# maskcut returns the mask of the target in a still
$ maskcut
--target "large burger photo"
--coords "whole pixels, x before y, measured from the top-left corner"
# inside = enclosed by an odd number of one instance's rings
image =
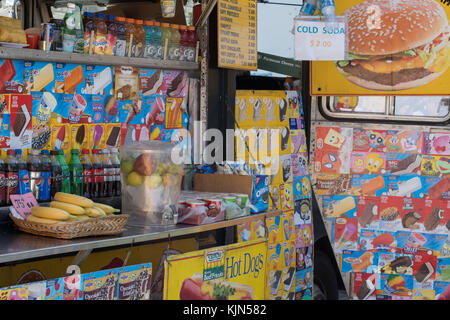
[[[343,15],[348,19],[348,51],[350,60],[336,62],[337,69],[351,82],[363,88],[374,90],[401,90],[415,88],[426,84],[437,78],[450,67],[450,28],[446,13],[438,1],[432,0],[369,0],[360,3],[348,9]]]

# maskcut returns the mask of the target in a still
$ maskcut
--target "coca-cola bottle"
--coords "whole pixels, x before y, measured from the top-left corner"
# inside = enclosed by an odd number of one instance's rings
[[[62,169],[57,157],[58,157],[58,150],[51,150],[50,152],[52,169],[51,188],[51,199],[53,200],[56,193],[61,191],[62,187]]]
[[[80,159],[81,162],[83,167],[83,196],[87,197],[88,198],[92,198],[94,194],[93,187],[94,187],[93,180],[93,167],[89,154],[89,150],[87,149],[82,149],[82,155]]]
[[[103,196],[106,197],[112,197],[113,195],[113,187],[114,169],[111,162],[110,157],[110,153],[108,149],[103,149],[102,152],[102,161],[104,169],[104,173],[105,177],[104,182],[104,189]]]
[[[7,152],[6,165],[7,169],[6,174],[6,202],[8,205],[12,203],[11,202],[10,196],[16,194],[17,194],[18,188],[18,172],[17,161],[15,155],[15,150],[11,149],[10,148]]]
[[[94,174],[94,181],[93,196],[94,198],[103,197],[104,183],[104,172],[102,162],[99,156],[99,149],[93,149],[92,152],[92,162]]]
[[[6,178],[7,166],[4,160],[3,160],[0,155],[0,206],[2,206],[6,205]]]
[[[110,157],[113,169],[114,169],[113,190],[113,195],[116,196],[120,196],[121,194],[121,187],[120,166],[119,153],[116,147],[110,150],[111,154],[111,157]]]

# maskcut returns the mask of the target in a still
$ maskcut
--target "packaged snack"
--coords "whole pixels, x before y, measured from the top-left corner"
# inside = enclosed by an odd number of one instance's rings
[[[67,277],[64,277],[63,280],[64,285],[63,288],[63,300],[83,300],[83,281],[84,275],[79,274],[75,274]]]
[[[335,253],[340,253],[344,250],[356,250],[358,246],[357,245],[358,236],[357,227],[357,218],[336,218],[334,226],[334,234],[333,245]]]
[[[312,224],[303,224],[295,228],[295,232],[296,246],[299,247],[306,247],[312,245],[313,229],[313,228]]]
[[[448,177],[450,174],[450,157],[446,156],[438,156],[424,155],[422,159],[421,168],[421,175],[425,176],[434,177]]]
[[[116,98],[120,100],[130,100],[138,98],[139,88],[139,68],[132,67],[126,66],[118,66],[114,68],[114,93]]]
[[[172,98],[168,97],[166,100],[165,115],[164,113],[165,121],[165,127],[168,129],[174,129],[182,127],[182,116],[183,112],[187,109],[184,103],[186,101],[182,98]]]
[[[353,289],[354,287],[353,298],[356,300],[374,300],[376,297],[375,293],[377,285],[377,274],[364,273],[356,272],[354,275],[354,284]]]
[[[418,253],[414,255],[413,274],[415,283],[414,287],[417,288],[428,289],[432,289],[432,282],[438,277],[437,273],[438,265],[437,267],[438,262],[438,258],[436,256],[430,255],[426,253]]]
[[[344,250],[341,257],[341,272],[354,272],[375,273],[377,272],[378,258],[378,253],[369,251],[354,251]]]
[[[344,217],[351,218],[356,218],[358,197],[352,196],[347,196],[338,195],[334,196],[322,196],[323,204],[323,212],[324,216],[332,218]]]
[[[350,168],[350,172],[358,174],[385,174],[385,165],[386,161],[384,153],[360,152],[352,152],[351,155]]]
[[[10,106],[10,115],[11,113],[10,122],[10,148],[17,149],[27,149],[31,148],[32,138],[32,99],[31,95],[11,95]]]
[[[107,124],[105,125],[106,133],[105,131],[106,137],[106,146],[109,148],[116,148],[119,146],[120,138],[121,125],[119,124]],[[147,139],[148,141],[148,136]]]
[[[106,135],[105,131],[104,124],[90,124],[92,125],[88,125],[89,133],[88,142],[89,140],[92,149],[104,149],[105,147],[105,143]]]
[[[449,145],[450,141],[450,133],[430,133],[426,132],[428,133],[424,133],[424,154],[431,155],[439,155],[446,156],[450,155],[450,149]]]
[[[252,213],[256,213],[268,210],[269,202],[269,179],[267,175],[255,175],[253,178],[253,183],[251,199],[250,212]]]
[[[82,150],[83,149],[89,149],[90,145],[89,140],[88,124],[74,124],[70,126],[70,142],[71,148],[76,149]]]
[[[84,65],[80,65],[65,63],[55,63],[55,75],[54,92],[59,93],[78,93],[80,94],[84,91],[85,85],[84,81],[85,67]]]
[[[404,296],[411,297],[413,288],[413,275],[384,274],[379,274],[377,292],[377,294],[386,295]]]
[[[45,300],[62,300],[63,298],[63,288],[64,284],[63,282],[63,278],[58,278],[56,279],[47,280],[46,283],[46,289]]]
[[[102,120],[105,123],[119,123],[120,118],[119,107],[119,100],[117,100],[115,96],[111,95],[104,97],[103,103],[102,106],[104,105]]]
[[[386,174],[397,175],[420,174],[422,159],[422,154],[398,153],[386,153]]]
[[[302,224],[311,223],[312,221],[311,200],[312,199],[303,199],[299,200],[296,200],[294,206],[294,226],[298,226]]]
[[[85,87],[83,93],[87,94],[104,95],[113,95],[113,89],[112,85],[113,81],[112,74],[113,74],[112,67],[91,65],[85,65]]]
[[[150,300],[151,289],[152,267],[152,263],[146,263],[144,264],[134,265],[120,268],[118,275],[118,300]]]
[[[8,93],[23,94],[28,93],[24,85],[24,61],[16,60],[8,60],[0,60],[0,76],[1,74],[0,83],[0,93]]]
[[[26,92],[39,91],[55,92],[55,69],[53,63],[32,61],[24,61],[24,85],[26,89]]]
[[[311,198],[311,184],[309,176],[301,176],[299,177],[294,177],[293,180],[293,199],[296,200],[308,198]]]
[[[377,130],[367,129],[353,128],[353,151],[364,152],[386,152],[386,130]]]
[[[387,152],[400,153],[421,153],[422,149],[423,141],[423,137],[422,132],[409,130],[387,130],[386,141]]]
[[[51,145],[51,149],[56,150],[70,150],[71,148],[70,144],[71,140],[71,134],[70,129],[66,124],[62,124],[58,125],[54,124],[56,125],[52,125],[51,130],[51,139],[50,137]]]
[[[388,274],[402,274],[413,275],[413,261],[414,255],[409,255],[394,253],[381,252],[378,257],[378,263],[379,273]]]
[[[352,140],[353,128],[328,127],[317,127],[316,132],[316,150],[331,150],[335,151],[339,150],[344,151],[350,151],[352,148]]]
[[[139,75],[139,94],[145,97],[156,94],[162,94],[162,86],[164,79],[164,71],[161,69],[153,69],[141,68]]]
[[[357,209],[358,223],[360,228],[364,228],[375,229],[379,227],[379,210],[380,208],[379,197],[360,196],[362,197],[358,197],[357,204]]]
[[[153,125],[163,125],[165,122],[165,106],[166,102],[164,97],[159,95],[152,95],[144,98],[144,103],[149,111],[146,118],[145,123],[150,126]]]

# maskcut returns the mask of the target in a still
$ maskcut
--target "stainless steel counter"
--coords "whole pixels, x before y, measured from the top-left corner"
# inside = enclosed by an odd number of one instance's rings
[[[145,242],[171,238],[212,230],[229,227],[257,219],[269,217],[281,214],[281,211],[276,210],[252,215],[246,217],[204,225],[197,226],[180,224],[174,226],[162,227],[140,227],[134,226],[139,222],[134,219],[130,218],[125,230],[122,234],[115,236],[87,237],[68,240],[57,239],[53,238],[33,235],[25,233],[16,229],[12,223],[6,223],[0,224],[0,263],[4,263],[74,252],[125,245],[133,243],[135,244]]]

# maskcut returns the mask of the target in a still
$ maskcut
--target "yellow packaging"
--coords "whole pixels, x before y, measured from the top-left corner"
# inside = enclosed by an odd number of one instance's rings
[[[170,256],[164,264],[165,271],[164,282],[164,300],[214,300],[218,299],[237,300],[249,299],[254,300],[262,300],[265,296],[265,287],[267,239],[240,243],[182,254]],[[216,296],[217,292],[213,287],[231,288],[235,290],[220,290],[220,292],[227,292],[227,296]]]
[[[120,139],[121,125],[120,123],[113,123],[109,124],[106,124],[104,128],[105,130],[105,136],[104,134],[105,139],[105,143],[106,147],[111,148],[115,148],[119,147],[120,143]]]
[[[51,149],[56,150],[62,149],[63,150],[68,150],[72,149],[70,135],[71,137],[70,126],[67,124],[55,124],[51,126]]]
[[[105,137],[106,137],[105,128],[105,124],[90,124],[89,127],[89,138],[90,148],[93,149],[102,149],[106,148]]]
[[[266,299],[270,299],[271,296],[278,296],[283,298],[283,292],[289,292],[294,290],[295,284],[295,241],[287,241],[269,245],[267,256],[267,272],[266,295]],[[286,294],[284,299],[288,299]]]
[[[269,209],[273,210],[277,210],[281,209],[281,192],[280,185],[278,184],[273,184],[269,186],[270,193],[269,200]]]
[[[89,148],[90,144],[89,143],[89,134],[88,125],[86,124],[74,124],[70,125],[70,139],[72,148],[81,150],[82,149]]]
[[[264,95],[259,92],[256,94],[252,91],[237,91],[236,95],[235,106],[235,120],[237,123],[237,127],[241,128],[262,127],[266,127],[266,112],[264,102]]]
[[[261,239],[265,238],[266,234],[265,227],[265,220],[263,219],[258,219],[253,221],[252,221],[242,224],[237,225],[237,230],[236,228],[238,242],[252,241],[253,240]]]
[[[271,245],[280,242],[280,240],[282,236],[282,225],[281,221],[282,219],[281,214],[276,216],[266,218],[265,222],[266,224],[268,243]]]
[[[280,186],[281,192],[281,202],[282,210],[293,210],[294,208],[293,191],[293,187],[292,183],[285,183],[287,184],[283,184]]]

